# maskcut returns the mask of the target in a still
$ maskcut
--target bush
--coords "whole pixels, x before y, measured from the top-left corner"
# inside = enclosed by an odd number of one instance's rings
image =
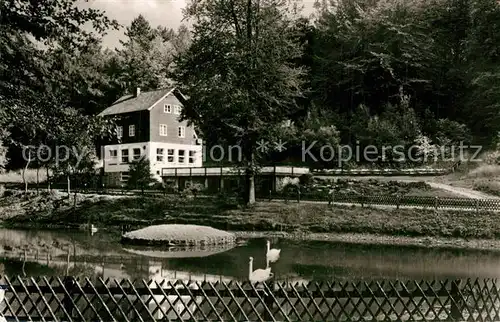
[[[495,177],[500,176],[500,165],[491,165],[485,164],[487,165],[482,165],[475,169],[471,171],[468,175],[469,177],[482,178],[486,177],[487,178]]]
[[[496,150],[491,152],[485,153],[485,155],[483,157],[487,165],[500,165],[500,151]]]
[[[500,183],[499,181],[487,180],[482,180],[474,184],[474,189],[477,190],[494,195],[499,196],[500,196]]]
[[[167,187],[165,183],[163,182],[155,182],[149,187],[154,190],[158,190],[162,191],[166,189]]]
[[[299,184],[302,186],[308,186],[312,185],[314,181],[314,176],[310,173],[306,173],[308,174],[304,174],[299,177]]]
[[[299,187],[299,182],[300,182],[299,178],[295,178],[285,177],[283,179],[279,179],[277,182],[276,189],[278,192],[281,192],[294,187]]]
[[[202,192],[206,189],[204,185],[200,183],[197,183],[189,182],[184,190],[195,196],[198,194]]]

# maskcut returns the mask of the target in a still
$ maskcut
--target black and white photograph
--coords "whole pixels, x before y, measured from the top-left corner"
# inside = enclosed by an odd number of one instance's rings
[[[130,321],[500,321],[500,0],[0,0],[0,321]]]

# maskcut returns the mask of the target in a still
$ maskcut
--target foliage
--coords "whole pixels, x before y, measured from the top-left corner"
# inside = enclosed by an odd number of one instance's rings
[[[139,160],[135,160],[130,164],[129,173],[129,178],[127,184],[129,187],[143,190],[151,184],[157,182],[152,173],[151,174],[150,161],[145,158],[140,158]]]
[[[280,192],[289,190],[294,188],[298,188],[299,186],[300,181],[299,178],[295,178],[285,177],[284,178],[277,180],[276,189],[277,192]]]
[[[82,143],[73,141],[83,139],[88,141],[83,145],[89,147],[92,139],[100,133],[92,132],[89,137],[82,138],[90,131],[80,129],[79,125],[95,125],[81,118],[83,113],[93,114],[100,106],[108,104],[113,98],[108,80],[101,65],[104,61],[99,43],[101,35],[110,27],[114,28],[119,25],[105,17],[102,12],[94,9],[79,9],[74,0],[51,0],[40,3],[14,0],[0,3],[1,16],[0,23],[0,110],[4,111],[0,117],[0,124],[6,124],[9,134],[6,142],[11,152],[13,167],[27,166],[31,163],[21,158],[20,150],[28,148],[31,152],[42,144],[52,147],[62,143],[69,147],[82,147]],[[88,31],[89,25],[94,27],[92,31]],[[98,126],[91,126],[92,130]]]
[[[93,151],[77,167],[75,157],[65,163],[28,161],[22,158],[21,150],[30,147],[32,154],[42,143],[52,148],[61,144],[89,151],[100,137],[107,135],[110,125],[93,117],[127,91],[137,87],[147,90],[176,85],[186,96],[182,117],[195,124],[203,135],[204,141],[211,144],[240,145],[243,149],[243,159],[240,165],[248,174],[248,200],[252,199],[252,176],[261,164],[302,158],[302,143],[318,142],[311,152],[316,156],[322,146],[338,147],[345,144],[362,149],[368,145],[408,147],[416,142],[422,152],[433,147],[444,148],[443,156],[450,157],[449,147],[461,143],[496,147],[500,130],[499,98],[500,88],[500,6],[495,0],[440,0],[427,2],[394,0],[341,0],[334,6],[324,1],[318,5],[314,21],[298,17],[288,3],[273,0],[268,2],[231,0],[223,2],[213,0],[191,1],[186,8],[186,17],[194,22],[191,30],[184,25],[175,30],[153,25],[143,16],[138,16],[127,27],[123,48],[115,51],[104,49],[100,41],[107,30],[119,27],[99,10],[78,8],[76,0],[48,0],[44,2],[14,0],[0,2],[0,142],[0,167],[18,168],[47,166],[63,174],[92,173],[95,156]],[[259,151],[256,144],[261,140],[275,142],[280,139],[286,143],[287,151]],[[395,155],[388,154],[385,161],[397,166]],[[331,163],[324,162],[316,165],[331,167]]]
[[[308,173],[301,175],[299,178],[299,184],[302,186],[309,186],[313,184],[314,182],[314,175],[310,173]]]
[[[126,89],[130,90],[138,86],[144,90],[153,90],[168,87],[173,85],[172,80],[168,78],[168,74],[172,71],[174,56],[186,50],[190,40],[188,29],[184,26],[179,27],[178,32],[159,26],[154,30],[149,23],[141,14],[131,22],[126,31],[127,41],[122,41],[123,49],[118,50],[118,54],[114,63],[115,67],[113,74],[114,78]]]
[[[500,6],[494,0],[445,0],[426,2],[388,0],[372,2],[359,0],[351,1],[340,1],[334,9],[325,4],[319,6],[313,40],[308,47],[316,54],[311,67],[312,100],[321,108],[334,111],[340,116],[336,124],[341,132],[344,143],[353,143],[357,134],[370,122],[366,139],[375,139],[379,133],[384,141],[402,139],[394,136],[392,131],[401,132],[399,125],[408,123],[384,120],[382,116],[388,104],[397,105],[400,88],[411,95],[410,107],[425,130],[423,134],[441,144],[472,140],[472,134],[476,140],[489,144],[493,138],[490,134],[498,132],[498,61],[500,50],[497,43],[500,12]],[[365,117],[363,122],[359,122],[357,109],[361,105],[367,106],[368,114],[362,113]],[[379,119],[366,121],[375,115]],[[405,141],[412,142],[414,136]]]
[[[247,171],[248,203],[255,202],[253,174],[263,157],[257,149],[257,142],[263,139],[268,141],[276,135],[279,125],[298,109],[296,99],[302,96],[302,81],[303,70],[293,65],[292,61],[301,55],[300,48],[293,40],[293,20],[289,18],[291,14],[286,4],[278,1],[262,2],[257,0],[245,2],[236,0],[225,2],[207,0],[188,3],[187,15],[194,20],[192,44],[185,54],[176,59],[173,77],[188,98],[184,103],[183,116],[200,128],[206,141],[241,145],[243,154],[242,164]]]
[[[186,184],[188,185],[187,186],[185,190],[189,190],[190,191],[195,195],[201,192],[205,191],[205,185],[200,183],[190,182]]]
[[[421,159],[423,163],[427,163],[427,161],[432,160],[434,160],[438,158],[440,154],[440,148],[437,144],[432,144],[431,140],[426,136],[422,135],[419,135],[415,140],[417,151],[416,155]]]
[[[5,139],[8,135],[7,131],[4,129],[7,127],[5,127],[0,124],[1,129],[3,130],[0,130],[0,173],[4,172],[9,160],[7,153],[8,153],[8,149],[5,145],[4,141]],[[0,116],[0,120],[2,119]],[[2,114],[1,111],[0,114]]]
[[[439,119],[437,122],[436,135],[435,133],[436,140],[442,144],[446,142],[450,144],[456,145],[461,143],[467,145],[472,143],[472,137],[470,131],[465,124],[454,121],[447,119]]]
[[[66,43],[73,45],[85,45],[88,41],[96,38],[107,30],[109,26],[117,28],[118,24],[116,21],[108,19],[101,11],[94,9],[82,9],[76,6],[76,0],[47,0],[42,3],[34,1],[28,2],[20,0],[13,0],[11,1],[3,1],[0,5],[0,12],[3,14],[0,23],[3,29],[8,27],[9,31],[16,30],[21,33],[29,33],[37,40],[48,44],[55,41],[61,44]],[[90,23],[93,28],[92,32],[87,30],[84,26]]]
[[[468,173],[468,177],[477,178],[483,178],[494,179],[500,176],[500,166],[498,156],[497,154],[497,159],[493,159],[491,163],[487,163],[479,166]]]

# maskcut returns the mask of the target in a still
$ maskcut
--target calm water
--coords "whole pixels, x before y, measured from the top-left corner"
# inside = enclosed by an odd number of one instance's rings
[[[0,229],[0,274],[11,276],[19,274],[29,276],[49,275],[100,276],[107,278],[115,278],[148,279],[156,277],[177,279],[208,280],[220,280],[245,279],[248,275],[248,260],[251,255],[254,259],[254,268],[265,268],[265,239],[249,239],[247,244],[228,249],[215,250],[212,254],[190,254],[208,256],[185,258],[162,258],[162,256],[184,256],[177,253],[167,253],[157,252],[133,253],[122,248],[119,242],[120,235],[99,231],[93,235],[79,231],[34,231]],[[435,279],[481,277],[500,277],[500,253],[468,251],[433,250],[403,247],[387,247],[359,246],[322,242],[301,242],[279,239],[271,239],[272,247],[281,248],[281,256],[278,262],[271,265],[276,278],[300,281],[316,280],[405,279]]]

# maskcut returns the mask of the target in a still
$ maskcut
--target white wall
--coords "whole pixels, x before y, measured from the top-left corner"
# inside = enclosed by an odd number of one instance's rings
[[[133,157],[133,148],[141,148],[141,154],[150,155],[150,142],[141,142],[139,143],[120,144],[112,145],[108,145],[104,147],[104,166],[105,172],[126,172],[130,169],[128,164],[121,164],[121,152],[124,148],[129,150],[129,160],[131,161]],[[110,150],[118,150],[118,154],[117,158],[110,158]]]
[[[139,143],[122,144],[112,145],[108,145],[104,147],[104,166],[105,172],[127,172],[130,167],[126,164],[121,164],[121,152],[124,148],[129,150],[129,160],[133,160],[133,148],[140,148],[142,153],[146,155],[150,160],[152,173],[159,178],[162,168],[196,167],[202,167],[202,145],[175,144],[171,143],[153,142],[143,142]],[[163,162],[157,161],[157,148],[164,148]],[[169,149],[174,149],[174,162],[168,162],[168,156],[167,154]],[[185,150],[184,163],[179,163],[179,150]],[[189,163],[189,151],[195,151],[194,163]],[[110,150],[118,150],[118,156],[115,158],[110,158]]]

